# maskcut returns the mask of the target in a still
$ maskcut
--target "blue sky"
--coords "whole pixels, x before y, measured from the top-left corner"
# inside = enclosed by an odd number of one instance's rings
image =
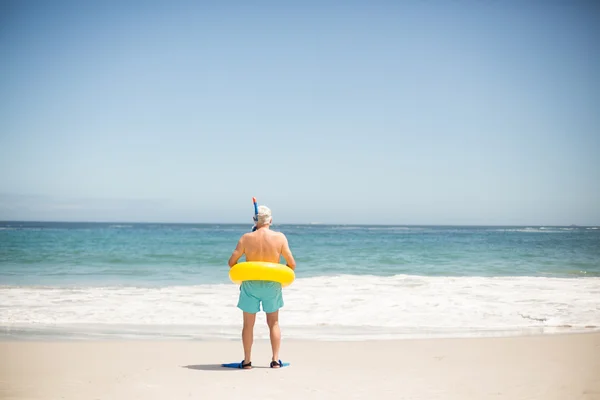
[[[464,1],[350,2],[153,2],[98,2],[96,6],[69,2],[3,2],[0,11],[0,220],[204,222],[250,222],[252,196],[273,209],[275,222],[308,223],[443,224],[563,224],[600,225],[600,34],[600,8],[591,1]]]

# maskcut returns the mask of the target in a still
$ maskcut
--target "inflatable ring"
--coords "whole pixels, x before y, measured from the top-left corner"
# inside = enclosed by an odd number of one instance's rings
[[[279,282],[284,287],[289,285],[295,280],[295,274],[293,270],[285,265],[276,263],[264,262],[244,262],[238,263],[231,268],[230,269],[229,276],[232,282],[239,284],[244,281],[257,280]]]

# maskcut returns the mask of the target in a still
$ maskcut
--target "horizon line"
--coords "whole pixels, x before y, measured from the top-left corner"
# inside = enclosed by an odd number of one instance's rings
[[[585,228],[598,227],[598,225],[582,225],[574,224],[566,225],[544,224],[446,224],[389,224],[375,223],[371,224],[359,223],[320,223],[316,222],[308,223],[304,222],[302,223],[287,222],[272,224],[272,226],[283,225],[320,226],[375,226],[398,227],[568,227],[576,227]],[[0,220],[0,224],[21,223],[50,223],[73,224],[150,224],[177,225],[246,225],[251,226],[251,223],[239,222],[168,222],[148,221],[144,222],[118,221],[71,221],[49,220]]]

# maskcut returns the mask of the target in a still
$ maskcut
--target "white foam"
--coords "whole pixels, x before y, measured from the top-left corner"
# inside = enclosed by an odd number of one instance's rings
[[[562,233],[566,231],[571,231],[576,228],[551,228],[543,227],[537,228],[527,227],[525,228],[505,228],[495,229],[492,231],[501,232],[512,232],[535,233]]]
[[[600,278],[468,277],[427,277],[400,275],[392,277],[358,276],[351,275],[300,279],[283,291],[286,305],[281,314],[287,337],[320,339],[337,338],[391,338],[395,337],[477,335],[493,332],[548,332],[564,329],[600,329]],[[60,288],[56,287],[0,287],[0,325],[6,329],[28,328],[37,329],[68,327],[72,329],[101,326],[106,330],[124,332],[144,332],[145,327],[152,332],[169,332],[174,335],[194,332],[203,337],[239,337],[240,312],[236,307],[239,288],[231,284],[155,288],[113,287]],[[258,337],[269,337],[263,323],[257,329]],[[264,321],[264,313],[258,319]]]

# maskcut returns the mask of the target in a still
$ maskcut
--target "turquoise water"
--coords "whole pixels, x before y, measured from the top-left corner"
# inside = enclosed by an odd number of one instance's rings
[[[286,234],[297,262],[297,279],[284,293],[286,304],[284,312],[290,336],[301,338],[380,338],[431,335],[451,336],[492,332],[551,332],[563,329],[596,329],[600,324],[600,230],[596,227],[485,227],[278,225],[273,228]],[[237,287],[229,282],[227,261],[240,236],[251,229],[248,225],[62,223],[0,222],[0,325],[8,336],[31,332],[42,334],[59,331],[86,336],[108,335],[133,336],[162,335],[208,338],[238,337]]]
[[[357,226],[283,225],[273,228],[286,234],[299,265],[298,278],[342,274],[388,276],[400,274],[431,276],[554,276],[559,277],[600,276],[600,230],[594,228],[542,227],[403,227]],[[95,285],[118,284],[149,285],[189,285],[227,282],[227,261],[239,237],[250,228],[245,225],[125,224],[2,223],[0,227],[0,283],[12,285],[53,285],[72,284]]]

